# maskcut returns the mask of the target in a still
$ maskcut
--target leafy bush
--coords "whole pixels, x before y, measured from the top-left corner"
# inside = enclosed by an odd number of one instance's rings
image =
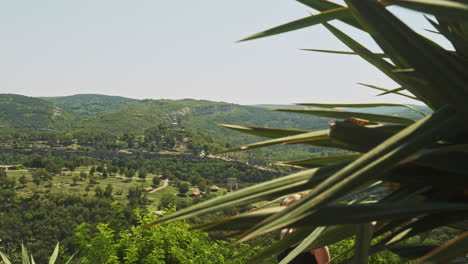
[[[239,253],[249,250],[255,252],[260,249],[257,247],[252,247],[246,244],[231,248],[226,246],[227,242],[223,241],[211,241],[206,233],[198,231],[186,231],[189,225],[181,221],[162,226],[155,226],[147,228],[144,226],[158,218],[157,214],[142,214],[137,212],[140,225],[119,232],[113,229],[111,225],[105,224],[99,224],[95,234],[90,233],[89,225],[85,224],[78,226],[75,235],[75,241],[80,247],[84,253],[82,263],[100,263],[105,264],[122,263],[133,264],[131,263],[152,264],[207,263],[208,264],[239,263],[245,263],[246,259],[253,253],[234,258]],[[275,263],[270,260],[261,263]]]

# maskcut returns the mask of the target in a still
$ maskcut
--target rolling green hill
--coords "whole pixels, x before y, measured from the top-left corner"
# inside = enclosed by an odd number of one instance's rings
[[[264,105],[246,106],[220,102],[188,99],[180,100],[138,100],[123,97],[87,94],[62,97],[34,98],[18,95],[0,94],[0,136],[17,131],[24,132],[55,130],[53,131],[103,133],[118,136],[128,133],[141,136],[145,130],[163,124],[179,123],[178,127],[182,127],[207,134],[216,141],[223,144],[238,145],[258,141],[260,138],[221,128],[216,124],[231,124],[312,130],[316,130],[326,128],[330,119],[292,113],[268,111],[267,108],[305,108],[301,106],[279,105]],[[391,114],[413,118],[421,118],[417,114],[405,108],[395,107],[366,108],[374,113]],[[280,146],[267,149],[266,152],[276,155],[284,148]],[[313,150],[309,147],[301,146],[294,148],[294,152],[309,152]],[[421,109],[427,110],[427,108],[416,106]]]
[[[291,127],[312,130],[326,127],[328,119],[281,112],[272,112],[260,107],[245,106],[221,102],[188,99],[180,100],[139,100],[113,96],[87,94],[62,97],[35,98],[18,95],[0,94],[1,105],[0,112],[0,118],[1,134],[7,134],[14,131],[31,132],[57,130],[70,132],[77,131],[91,131],[95,133],[103,133],[115,135],[121,135],[125,133],[142,134],[145,129],[163,124],[170,124],[176,121],[183,127],[206,133],[219,142],[232,144],[241,144],[255,140],[253,136],[244,135],[240,133],[227,130],[216,125],[220,123],[276,127]]]
[[[66,129],[71,128],[72,116],[60,107],[52,103],[36,98],[12,94],[0,94],[0,134],[5,134],[17,132],[42,131],[46,131],[52,129]]]
[[[40,98],[48,101],[60,106],[63,109],[72,114],[79,119],[84,119],[97,116],[101,114],[115,111],[119,110],[132,103],[138,102],[138,100],[134,99],[117,96],[111,96],[96,94],[80,94],[76,95],[60,97],[44,97]]]
[[[140,134],[147,128],[156,126],[162,123],[171,123],[176,120],[182,126],[198,131],[208,133],[217,141],[233,144],[241,144],[252,140],[251,136],[243,135],[237,132],[231,132],[216,125],[223,123],[261,126],[280,127],[290,127],[313,130],[325,127],[328,123],[328,119],[288,113],[272,112],[262,108],[225,103],[200,100],[185,99],[183,100],[142,100],[137,103],[127,105],[124,109],[77,122],[75,128],[80,130],[85,129],[90,129],[94,131],[113,134],[131,133],[136,134]]]

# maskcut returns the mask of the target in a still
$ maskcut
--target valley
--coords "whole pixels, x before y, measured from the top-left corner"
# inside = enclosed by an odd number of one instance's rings
[[[52,247],[56,241],[62,241],[64,257],[69,256],[80,247],[77,243],[82,222],[91,225],[90,234],[99,236],[98,226],[103,223],[114,223],[113,232],[120,232],[135,224],[140,211],[164,214],[200,203],[255,184],[271,180],[297,170],[287,167],[278,167],[271,164],[277,161],[344,154],[348,151],[309,145],[274,146],[242,152],[222,154],[217,152],[263,139],[257,136],[244,134],[218,126],[218,124],[239,124],[259,127],[292,128],[302,131],[314,131],[327,128],[329,119],[288,113],[267,111],[271,108],[305,108],[294,106],[272,105],[246,106],[226,103],[187,99],[181,100],[140,100],[104,95],[79,95],[64,97],[35,98],[18,95],[0,94],[0,199],[3,203],[0,209],[0,235],[2,248],[13,256],[21,238],[41,261],[47,258],[47,254],[44,250]],[[260,202],[246,206],[238,207],[191,220],[188,224],[195,225],[204,221],[234,215],[264,204]],[[375,109],[386,114],[416,118],[405,109],[399,107],[392,109]],[[38,203],[51,212],[34,211]],[[223,234],[213,233],[210,240],[223,239]],[[41,224],[48,232],[38,232],[34,226]],[[97,210],[104,210],[103,214],[89,213]],[[272,236],[265,245],[277,240]],[[75,204],[76,209],[71,209],[69,204]],[[19,233],[10,230],[22,229]]]

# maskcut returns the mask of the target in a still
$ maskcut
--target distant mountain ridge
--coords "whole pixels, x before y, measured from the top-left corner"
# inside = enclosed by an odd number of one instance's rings
[[[145,129],[162,124],[178,123],[182,126],[208,134],[216,140],[231,144],[244,144],[256,139],[252,136],[246,135],[219,127],[217,124],[229,124],[292,128],[308,130],[316,130],[326,128],[330,119],[298,114],[269,111],[265,108],[305,108],[301,106],[289,105],[259,105],[249,106],[203,100],[186,99],[180,100],[173,100],[163,99],[159,100],[147,99],[140,100],[122,97],[93,94],[84,94],[60,97],[47,97],[37,98],[18,95],[0,94],[0,136],[16,132],[51,131],[90,131],[94,133],[104,133],[116,135],[127,133],[141,135]],[[374,113],[395,114],[412,118],[421,118],[417,114],[405,108],[395,107],[366,108]]]
[[[4,133],[19,131],[45,131],[53,129],[66,129],[71,127],[73,116],[59,106],[47,101],[37,98],[13,94],[0,94],[0,130]]]
[[[104,113],[111,112],[119,110],[124,106],[133,103],[137,102],[140,100],[117,96],[112,96],[97,94],[80,94],[76,95],[59,97],[41,97],[39,98],[53,103],[60,106],[62,108],[72,114],[77,118],[82,119],[88,118],[99,115]]]
[[[260,126],[281,127],[294,127],[302,129],[314,130],[327,126],[329,120],[320,118],[287,113],[272,112],[261,108],[232,104],[221,102],[215,102],[203,100],[186,99],[180,100],[152,100],[146,99],[125,106],[119,111],[111,112],[91,118],[78,121],[76,125],[76,129],[84,129],[91,128],[95,131],[107,133],[112,132],[141,134],[146,128],[163,123],[171,123],[175,121],[179,123],[183,126],[194,130],[207,133],[216,140],[233,144],[241,144],[252,140],[251,136],[245,135],[222,128],[216,125],[223,123]]]
[[[20,95],[0,94],[0,135],[10,134],[16,132],[60,131],[68,132],[79,131],[91,131],[95,133],[105,133],[119,135],[126,133],[142,134],[145,129],[156,126],[162,123],[168,124],[176,121],[188,128],[207,133],[217,140],[234,144],[246,143],[246,141],[252,141],[253,137],[221,128],[216,125],[222,123],[262,126],[281,127],[293,127],[312,130],[327,126],[328,119],[319,118],[288,113],[281,113],[268,111],[263,108],[226,103],[192,99],[174,100],[163,99],[159,100],[146,99],[140,100],[114,96],[88,94],[59,97],[31,97]]]

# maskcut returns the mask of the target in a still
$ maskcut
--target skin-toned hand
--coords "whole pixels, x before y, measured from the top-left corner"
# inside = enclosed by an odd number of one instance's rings
[[[311,251],[311,253],[313,253],[316,259],[318,264],[326,264],[330,263],[330,256],[329,252],[328,247],[324,246],[326,247],[319,248]]]

